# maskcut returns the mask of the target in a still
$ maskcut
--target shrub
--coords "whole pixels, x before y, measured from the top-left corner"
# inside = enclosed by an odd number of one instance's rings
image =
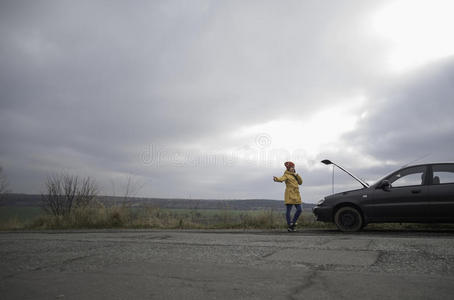
[[[97,184],[89,177],[79,179],[78,176],[66,174],[55,174],[47,177],[46,183],[45,183],[47,194],[41,196],[42,202],[42,207],[44,211],[55,216],[69,216],[73,207],[84,208],[90,205],[97,195]]]

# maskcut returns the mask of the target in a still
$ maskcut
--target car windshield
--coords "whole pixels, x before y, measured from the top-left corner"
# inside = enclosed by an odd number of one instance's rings
[[[391,175],[397,171],[398,170],[394,170],[394,171],[388,173],[384,176],[381,177],[372,184],[371,187],[372,185],[374,186],[378,184]]]

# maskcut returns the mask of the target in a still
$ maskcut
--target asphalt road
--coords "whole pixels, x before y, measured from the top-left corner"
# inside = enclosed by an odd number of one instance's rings
[[[454,232],[382,232],[368,231],[357,234],[343,234],[335,231],[317,230],[292,233],[273,231],[176,231],[123,230],[119,231],[78,231],[18,232],[0,233],[0,299],[348,299],[454,299]]]

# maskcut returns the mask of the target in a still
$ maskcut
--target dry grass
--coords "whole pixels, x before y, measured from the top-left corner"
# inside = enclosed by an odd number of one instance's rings
[[[0,221],[0,230],[31,229],[78,229],[101,228],[144,228],[167,229],[273,229],[286,228],[284,213],[271,210],[237,211],[225,209],[215,210],[176,210],[165,210],[155,207],[133,207],[125,205],[107,206],[98,203],[87,207],[73,209],[69,215],[63,216],[56,216],[48,214],[25,220],[18,219],[16,216]],[[299,227],[326,227],[330,225],[314,221],[312,213],[303,213],[299,221]]]
[[[164,229],[286,229],[284,211],[260,210],[241,211],[225,209],[212,210],[194,209],[161,209],[153,206],[141,207],[133,207],[126,205],[106,206],[96,203],[87,207],[73,209],[68,216],[55,216],[47,214],[32,217],[27,214],[23,216],[16,212],[9,216],[3,212],[0,222],[0,230],[41,229],[98,229],[111,228]],[[369,224],[365,230],[427,230],[454,229],[454,224],[410,224],[386,223],[384,224]],[[298,228],[326,228],[335,229],[334,224],[317,222],[311,212],[303,212],[298,222]]]
[[[13,216],[15,217],[8,218],[0,222],[0,230],[13,230],[24,229],[26,225],[23,220],[22,222],[17,216]]]

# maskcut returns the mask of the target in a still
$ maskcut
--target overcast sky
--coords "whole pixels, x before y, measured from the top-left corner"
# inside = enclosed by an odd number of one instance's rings
[[[10,1],[0,0],[0,162],[14,192],[42,193],[46,176],[57,171],[96,178],[102,194],[121,194],[128,179],[133,178],[137,196],[221,199],[256,198],[283,199],[284,185],[272,182],[272,175],[282,176],[285,160],[293,160],[304,181],[301,189],[304,202],[314,202],[331,193],[331,169],[321,164],[320,159],[328,158],[351,170],[358,176],[371,181],[411,161],[454,161],[454,135],[454,6],[452,1],[363,1],[64,1]],[[336,190],[359,186],[336,171]]]

